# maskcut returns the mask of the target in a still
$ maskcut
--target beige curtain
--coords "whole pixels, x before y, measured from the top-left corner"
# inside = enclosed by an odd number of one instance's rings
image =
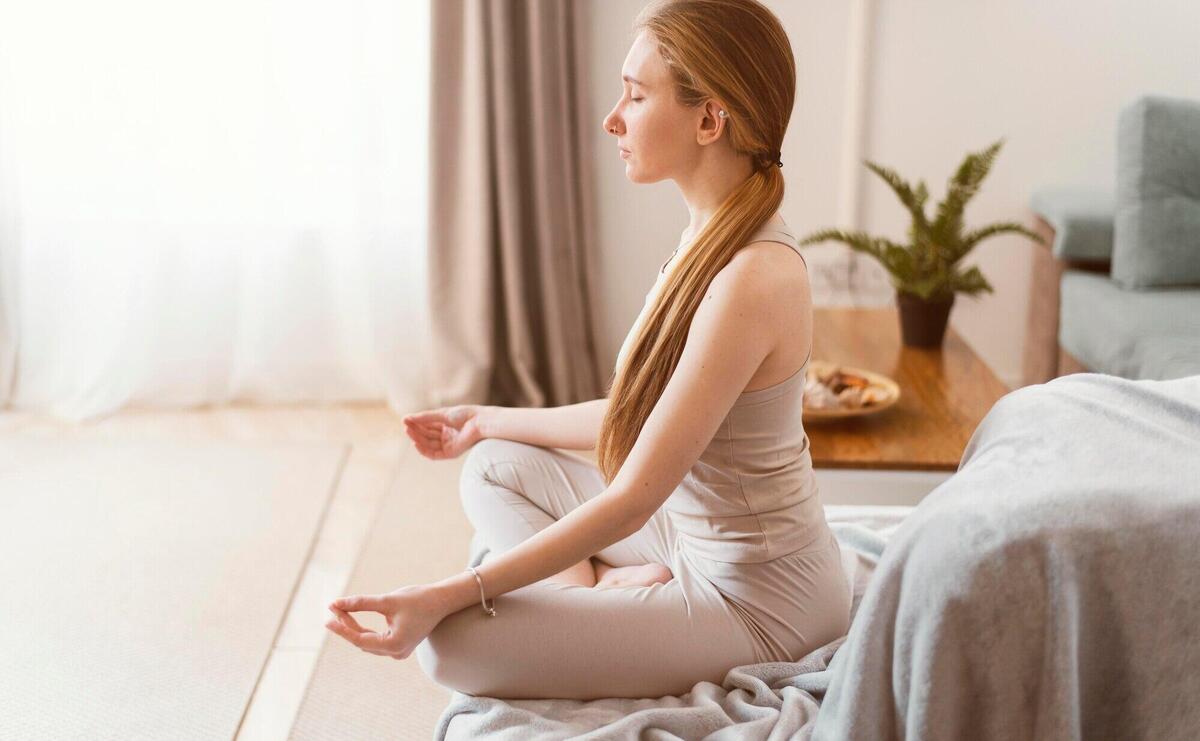
[[[588,146],[591,122],[585,107],[583,4],[569,0],[433,0],[432,5],[432,53],[429,254],[432,329],[431,390],[433,404],[481,403],[512,406],[555,406],[602,397],[605,375],[598,362],[594,278],[596,274],[591,206],[592,187]]]

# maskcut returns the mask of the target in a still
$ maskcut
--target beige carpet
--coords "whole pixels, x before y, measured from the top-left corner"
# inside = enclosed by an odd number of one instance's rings
[[[233,739],[288,606],[348,452],[348,446],[315,443],[129,442],[117,440],[43,440],[6,437],[0,447],[0,591],[0,738]]]
[[[458,481],[464,457],[448,461],[431,461],[422,457],[408,443],[402,454],[396,483],[381,505],[381,510],[345,593],[366,594],[386,592],[405,585],[434,581],[464,569],[472,531],[459,503]],[[364,652],[331,633],[322,651],[292,732],[293,739],[429,739],[438,717],[449,701],[450,693],[427,678],[413,657],[400,661]],[[383,617],[375,613],[355,613],[364,626],[378,630],[384,627]]]

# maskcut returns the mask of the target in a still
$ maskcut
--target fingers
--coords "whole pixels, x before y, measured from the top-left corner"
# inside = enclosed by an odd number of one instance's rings
[[[415,435],[432,442],[440,441],[446,429],[445,426],[426,426],[415,424],[408,424],[406,427],[406,432],[411,435]]]
[[[387,636],[371,631],[356,632],[335,618],[332,618],[326,622],[325,627],[343,638],[349,642],[365,651],[379,655],[389,656],[393,655],[393,651],[389,648]]]
[[[386,608],[386,598],[381,595],[352,595],[336,599],[328,606],[338,608],[346,612],[363,611],[385,612]]]
[[[445,419],[445,415],[443,411],[439,409],[437,410],[431,410],[414,413],[404,416],[403,419],[406,423],[414,422],[415,423],[427,423]]]
[[[433,425],[406,421],[404,426],[407,433],[412,434],[418,434],[422,436],[427,436],[435,434],[435,430]]]
[[[366,632],[366,629],[358,623],[356,619],[348,613],[338,607],[330,606],[330,610],[334,613],[338,620],[347,627],[352,630],[359,633]]]
[[[405,418],[404,422],[407,429],[415,429],[425,434],[440,435],[449,430],[458,430],[463,426],[462,423],[458,423],[445,416],[440,416],[430,419],[413,419]]]
[[[435,431],[423,429],[415,426],[410,426],[406,429],[406,433],[416,441],[423,441],[430,444],[439,443],[441,439],[440,431]]]
[[[427,457],[435,460],[457,456],[461,452],[456,442],[456,432],[450,428],[443,426],[436,431],[421,430],[411,425],[405,432],[420,452]]]
[[[390,633],[384,634],[368,631],[356,635],[356,645],[368,651],[385,655],[391,655],[393,651],[390,644]]]
[[[419,452],[424,456],[435,459],[441,457],[442,452],[440,443],[432,442],[428,439],[416,433],[409,431],[408,436],[413,442]]]
[[[405,417],[403,420],[405,425],[409,427],[430,428],[430,427],[439,426],[445,423],[444,419]]]
[[[366,629],[345,610],[339,607],[337,603],[344,603],[348,605],[361,605],[357,607],[350,607],[346,609],[373,610],[377,608],[362,607],[363,604],[375,604],[380,598],[373,596],[355,596],[357,597],[341,598],[328,606],[335,617],[328,620],[325,627],[363,650],[380,655],[392,655],[396,652],[391,646],[391,630],[380,633]]]

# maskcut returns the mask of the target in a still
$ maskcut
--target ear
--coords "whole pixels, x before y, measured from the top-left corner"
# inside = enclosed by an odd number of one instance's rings
[[[717,100],[709,99],[701,109],[702,116],[699,123],[697,134],[697,142],[701,145],[707,145],[719,140],[722,135],[728,119],[719,116],[719,112],[725,108]]]

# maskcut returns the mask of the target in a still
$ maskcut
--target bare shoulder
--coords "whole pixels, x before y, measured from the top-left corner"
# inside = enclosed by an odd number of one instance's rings
[[[772,270],[791,275],[806,275],[805,261],[796,252],[792,247],[777,241],[758,241],[749,243],[736,253],[731,263],[738,260],[745,262],[753,262],[768,267]]]
[[[739,352],[758,353],[761,362],[745,388],[750,389],[772,384],[789,376],[810,351],[812,328],[812,306],[811,289],[804,260],[790,246],[777,242],[753,242],[740,250],[714,278],[697,312],[699,323],[706,329],[718,324],[725,325],[721,332],[731,346],[745,348]]]
[[[810,289],[807,268],[804,260],[788,245],[772,241],[751,242],[738,251],[726,266],[714,278],[711,289],[732,293],[747,301],[761,300],[774,305],[788,305],[797,300],[808,301]]]

